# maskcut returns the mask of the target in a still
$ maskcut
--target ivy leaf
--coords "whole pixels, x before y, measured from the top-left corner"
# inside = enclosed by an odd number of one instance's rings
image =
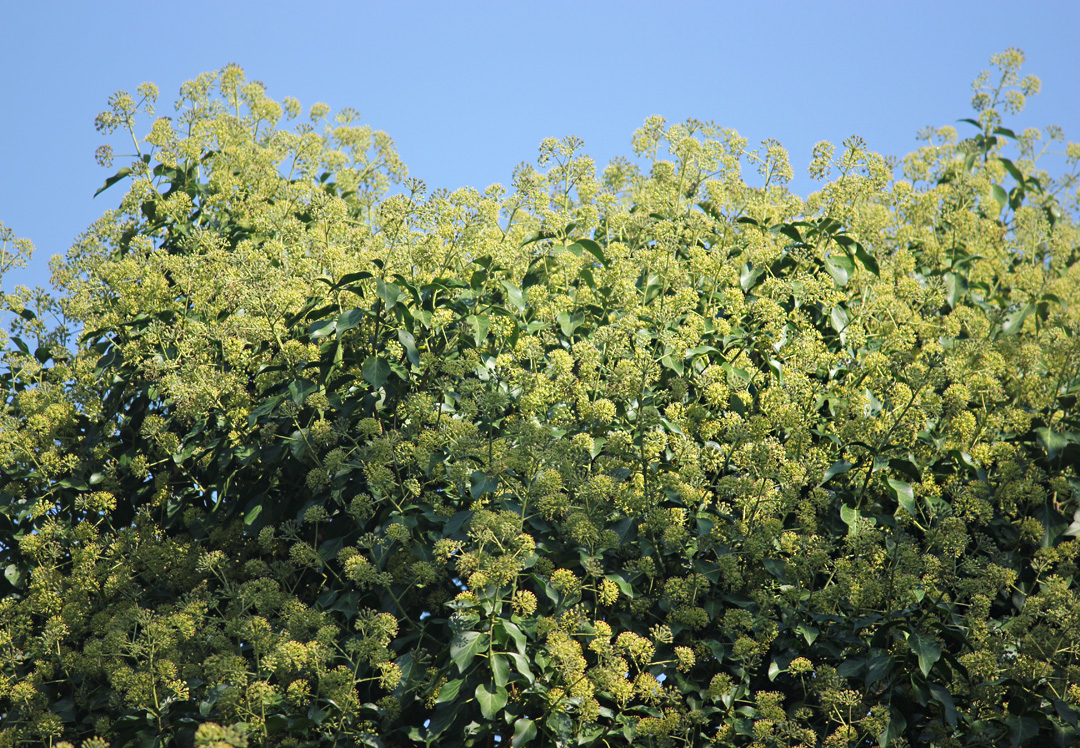
[[[420,366],[420,359],[418,351],[416,347],[415,338],[413,334],[407,330],[403,329],[399,329],[397,335],[398,339],[405,351],[408,359],[413,366]]]
[[[1035,311],[1035,304],[1028,302],[1023,306],[1009,314],[1004,321],[1002,329],[1003,334],[1010,336],[1018,334],[1021,330],[1026,319],[1029,315]]]
[[[912,487],[908,482],[888,477],[887,482],[893,494],[900,506],[908,512],[911,516],[916,516],[917,508]]]
[[[846,285],[854,271],[854,263],[852,259],[845,254],[835,254],[824,257],[824,266],[826,270],[841,288]]]
[[[842,504],[840,508],[840,513],[842,521],[853,531],[855,527],[858,515],[858,511],[853,507],[847,504]]]
[[[512,748],[518,748],[527,744],[537,736],[537,730],[534,720],[527,718],[518,718],[514,724],[514,733],[511,742]]]
[[[940,704],[944,708],[946,722],[950,728],[955,728],[957,725],[958,716],[953,698],[949,690],[940,684],[931,682],[928,686],[932,699]]]
[[[822,486],[834,477],[839,474],[845,473],[851,470],[854,466],[854,464],[846,460],[839,460],[831,465],[825,472],[822,481],[818,484],[818,488]]]
[[[460,672],[464,673],[468,666],[479,652],[487,648],[488,644],[488,634],[477,631],[464,631],[455,635],[450,647],[450,656],[457,666]]]
[[[740,286],[744,292],[748,292],[755,286],[766,269],[762,266],[755,268],[751,263],[747,262],[743,267],[740,274]]]
[[[907,726],[907,721],[902,710],[895,706],[891,706],[890,711],[889,720],[884,730],[877,736],[878,744],[882,748],[886,748],[896,742],[902,735]]]
[[[523,295],[522,290],[512,283],[502,280],[501,283],[506,290],[508,299],[511,305],[520,313],[524,312],[526,305]]]
[[[21,570],[14,564],[10,564],[5,568],[4,573],[5,577],[11,585],[17,588],[22,586],[25,576]]]
[[[860,244],[856,244],[855,252],[855,256],[867,271],[876,276],[880,276],[880,269],[877,260]]]
[[[485,315],[468,315],[467,319],[473,330],[473,339],[476,347],[480,347],[486,339],[490,325],[490,318]]]
[[[339,335],[345,331],[357,327],[367,315],[367,311],[362,309],[353,309],[345,312],[338,316],[336,323],[336,331]]]
[[[484,717],[489,720],[494,720],[498,715],[500,710],[506,705],[508,698],[508,691],[502,686],[491,686],[487,684],[481,684],[476,688],[475,695],[477,700],[481,708],[481,712]]]
[[[326,319],[317,321],[311,324],[308,329],[308,335],[310,339],[314,340],[326,337],[333,333],[335,329],[337,321],[336,319]]]
[[[994,201],[998,204],[1000,210],[1004,210],[1008,204],[1008,196],[1005,190],[999,185],[995,184],[991,186],[990,195]]]
[[[579,239],[566,247],[566,249],[581,258],[583,250],[587,252],[595,258],[602,266],[606,267],[606,259],[602,249],[598,243],[592,240],[586,239]]]
[[[128,167],[124,167],[112,176],[106,179],[104,185],[94,193],[93,197],[95,197],[110,187],[128,176],[132,173],[132,169]]]
[[[373,356],[369,356],[364,362],[362,368],[362,374],[364,379],[376,390],[382,387],[385,383],[392,371],[388,361],[381,357]]]
[[[440,689],[435,703],[438,704],[453,701],[457,698],[460,688],[464,682],[464,679],[458,678],[449,681],[442,685]]]
[[[1056,458],[1061,451],[1072,441],[1069,437],[1071,434],[1065,434],[1052,431],[1044,426],[1034,429],[1037,442],[1047,453],[1049,459],[1052,460]]]
[[[919,667],[924,677],[929,675],[930,671],[935,663],[939,660],[942,654],[942,649],[940,644],[934,640],[916,633],[912,633],[907,640],[911,651],[917,655]]]
[[[820,629],[801,623],[796,626],[795,631],[798,634],[805,640],[808,645],[812,645],[820,634]]]
[[[953,272],[946,272],[944,276],[944,280],[946,288],[946,300],[951,308],[956,308],[959,301],[967,291],[968,287],[966,278]]]
[[[509,664],[505,655],[496,653],[492,655],[491,662],[491,666],[494,682],[496,686],[505,686],[509,679]]]

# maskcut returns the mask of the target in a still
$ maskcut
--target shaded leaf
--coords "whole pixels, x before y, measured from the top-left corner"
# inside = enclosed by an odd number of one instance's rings
[[[928,676],[933,665],[940,659],[942,652],[941,645],[933,639],[921,635],[917,633],[911,633],[908,639],[908,644],[912,652],[916,654],[920,670],[924,676]]]
[[[370,356],[364,362],[362,368],[362,374],[364,379],[375,389],[381,388],[385,383],[392,371],[388,361],[382,357]]]

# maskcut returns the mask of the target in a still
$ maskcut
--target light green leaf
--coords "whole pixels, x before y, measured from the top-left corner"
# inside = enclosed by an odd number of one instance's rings
[[[800,623],[796,627],[795,632],[803,637],[808,645],[812,645],[820,634],[820,630],[815,627]]]
[[[454,701],[457,697],[464,680],[459,678],[448,681],[440,688],[436,702],[436,704]]]
[[[854,530],[858,515],[857,510],[849,505],[843,504],[840,509],[841,520],[851,529]]]
[[[474,342],[477,347],[480,347],[486,339],[490,325],[490,318],[485,315],[469,315],[467,318],[468,323],[472,326]]]
[[[537,729],[534,721],[528,718],[520,718],[515,721],[515,727],[513,736],[511,742],[512,748],[519,748],[534,739],[537,735]]]
[[[501,283],[507,291],[507,297],[511,305],[520,313],[524,311],[526,307],[525,301],[521,289],[512,283],[502,280]]]
[[[262,504],[258,504],[246,513],[244,520],[245,524],[249,526],[255,522],[262,510]]]
[[[1006,191],[1001,186],[994,184],[996,185],[992,185],[990,194],[993,199],[998,205],[1000,210],[1004,210],[1008,204],[1008,197]]]
[[[508,698],[508,691],[502,686],[497,686],[493,687],[487,684],[481,684],[476,688],[475,695],[477,700],[481,708],[481,712],[484,717],[489,720],[494,720],[498,716],[501,709],[506,705]]]
[[[844,253],[830,255],[824,258],[824,265],[826,270],[839,286],[845,286],[850,278],[854,271],[854,263],[852,259]]]
[[[830,314],[830,319],[833,329],[839,333],[844,331],[850,323],[849,317],[846,310],[841,306],[834,306]]]
[[[1007,316],[1003,324],[1003,334],[1011,336],[1020,332],[1027,317],[1035,311],[1035,304],[1028,302],[1022,307],[1014,311]]]
[[[498,686],[505,686],[509,679],[509,665],[506,656],[497,653],[492,655],[491,662],[491,666],[494,682]]]
[[[899,504],[912,516],[916,516],[917,508],[912,488],[910,484],[904,481],[888,478],[887,482]]]
[[[456,634],[451,644],[450,651],[451,658],[458,667],[459,671],[463,673],[477,654],[487,648],[489,639],[488,634],[476,631],[466,631]]]
[[[946,272],[944,278],[946,289],[946,299],[950,307],[955,308],[960,300],[967,291],[968,286],[966,278],[953,272]]]

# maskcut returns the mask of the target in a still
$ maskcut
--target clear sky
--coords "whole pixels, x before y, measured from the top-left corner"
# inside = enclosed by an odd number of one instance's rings
[[[182,81],[234,61],[267,86],[270,96],[358,109],[367,123],[392,135],[411,174],[434,188],[508,183],[514,165],[534,158],[543,137],[578,135],[601,167],[614,155],[631,155],[630,136],[650,114],[676,121],[692,117],[736,129],[753,143],[772,136],[789,148],[800,195],[813,188],[804,171],[814,142],[860,135],[879,153],[901,155],[915,148],[917,131],[970,116],[970,83],[992,54],[1016,45],[1028,54],[1024,71],[1041,77],[1044,90],[1011,125],[1015,128],[1059,124],[1071,140],[1080,140],[1079,53],[1080,1],[914,0],[705,2],[688,0],[540,2],[328,1],[239,3],[227,0],[154,2],[24,0],[0,3],[0,157],[0,220],[38,247],[30,267],[4,279],[4,287],[48,285],[48,260],[121,197],[115,190],[91,197],[111,172],[94,163],[93,150],[107,141],[92,126],[111,92],[151,81],[160,85],[159,113],[167,113]]]

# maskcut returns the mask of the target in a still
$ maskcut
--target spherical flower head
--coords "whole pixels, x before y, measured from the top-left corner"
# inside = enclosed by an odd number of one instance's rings
[[[798,657],[791,661],[788,667],[789,672],[795,675],[805,675],[813,672],[813,667],[811,661],[804,657]]]
[[[552,587],[564,595],[574,595],[579,593],[581,589],[581,582],[572,571],[565,569],[557,569],[552,574],[550,579]]]
[[[598,593],[598,600],[602,606],[609,607],[615,604],[618,599],[620,591],[617,583],[609,579],[602,579]]]
[[[512,597],[511,604],[515,613],[520,616],[530,616],[534,614],[537,608],[537,599],[535,594],[528,590],[518,590]]]
[[[696,659],[693,650],[688,647],[682,646],[676,646],[675,653],[677,662],[676,669],[682,672],[687,672],[695,665]]]

